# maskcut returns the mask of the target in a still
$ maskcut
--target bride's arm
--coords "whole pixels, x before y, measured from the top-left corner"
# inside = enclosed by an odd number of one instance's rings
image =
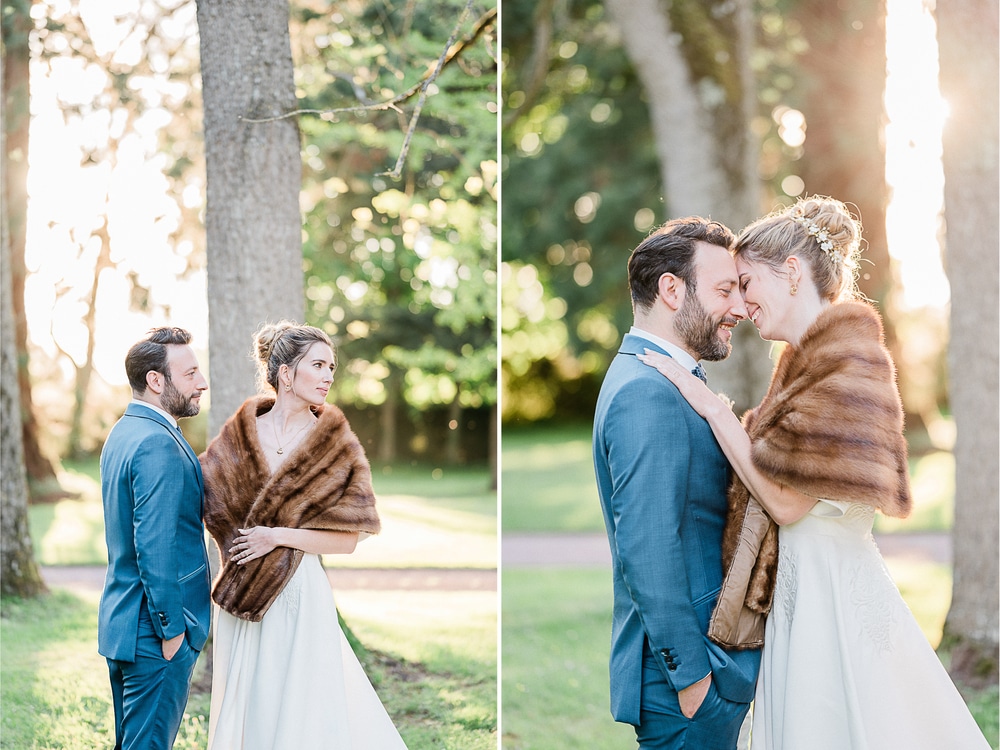
[[[730,407],[674,359],[647,349],[645,355],[638,355],[639,360],[656,369],[676,385],[681,394],[698,413],[707,420],[718,442],[734,470],[746,486],[752,496],[757,499],[776,523],[783,526],[792,523],[807,515],[818,500],[774,481],[759,471],[751,460],[751,440]]]
[[[323,554],[350,554],[355,550],[359,537],[359,533],[282,527],[257,526],[249,529],[239,529],[239,534],[229,551],[235,561],[240,565],[262,556],[280,546],[298,549],[308,553]]]

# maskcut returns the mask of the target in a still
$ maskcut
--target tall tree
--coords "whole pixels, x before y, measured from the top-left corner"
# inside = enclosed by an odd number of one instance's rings
[[[34,25],[30,15],[31,0],[16,0],[4,3],[2,8],[3,62],[3,127],[6,139],[3,154],[3,179],[6,196],[1,210],[7,218],[10,249],[11,299],[14,318],[12,331],[17,351],[16,362],[20,396],[20,420],[22,424],[23,454],[27,476],[32,485],[55,479],[55,466],[41,448],[33,403],[29,366],[27,323],[24,304],[26,227],[27,223],[27,182],[30,110],[29,64],[30,60],[29,37]]]
[[[19,389],[17,374],[17,353],[13,334],[14,316],[12,301],[10,257],[11,253],[7,220],[5,214],[0,219],[0,336],[0,590],[3,594],[30,597],[45,591],[45,586],[34,558],[28,523],[28,495],[22,447]],[[5,186],[0,188],[4,205],[7,198]],[[4,134],[0,132],[0,138],[6,147]]]
[[[287,318],[303,321],[302,229],[299,208],[301,173],[299,129],[295,117],[252,122],[277,117],[296,110],[296,94],[289,34],[289,6],[287,0],[197,0],[197,12],[200,40],[206,169],[206,244],[209,304],[211,403],[209,431],[211,437],[253,390],[254,368],[248,354],[252,331],[261,321]]]
[[[656,140],[666,205],[670,216],[709,215],[738,230],[755,218],[760,210],[760,185],[757,175],[757,148],[749,126],[757,105],[750,62],[753,34],[753,17],[749,0],[701,2],[679,0],[666,4],[653,0],[606,0],[621,25],[623,41],[649,99],[652,125]],[[755,404],[764,394],[771,370],[765,346],[751,326],[737,327],[731,359],[712,367],[712,386],[725,392],[743,409]]]
[[[953,645],[951,672],[957,679],[997,681],[1000,601],[997,544],[1000,528],[997,499],[1000,494],[997,460],[1000,453],[1000,353],[996,333],[1000,319],[998,238],[1000,192],[998,131],[1000,127],[998,60],[998,8],[995,0],[953,0],[936,4],[941,90],[950,107],[943,140],[946,266],[952,291],[949,353],[950,401],[958,432],[954,452],[956,464],[954,538],[954,578],[952,600],[945,624],[943,644]]]
[[[798,23],[807,49],[796,58],[795,75],[799,83],[791,103],[799,107],[805,119],[806,136],[800,160],[788,166],[803,179],[805,193],[831,196],[856,206],[864,225],[865,263],[858,282],[861,290],[885,311],[893,281],[888,250],[885,214],[889,195],[885,177],[884,102],[886,71],[885,0],[849,0],[833,3],[823,0],[798,0],[790,17]],[[894,344],[894,330],[890,318],[884,315],[888,345]]]

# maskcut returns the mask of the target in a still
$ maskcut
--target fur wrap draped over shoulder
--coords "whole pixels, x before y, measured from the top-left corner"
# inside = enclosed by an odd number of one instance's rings
[[[304,552],[282,546],[241,566],[230,560],[228,551],[240,528],[260,526],[377,533],[380,529],[368,461],[362,447],[339,407],[325,403],[313,410],[319,419],[307,435],[273,475],[258,439],[256,418],[274,407],[274,396],[258,396],[248,399],[225,424],[200,458],[204,476],[205,494],[204,523],[220,548],[222,569],[213,586],[212,597],[219,606],[236,617],[258,622],[296,571]]]
[[[906,517],[912,507],[907,466],[907,447],[903,435],[903,411],[896,384],[895,368],[883,340],[882,320],[868,303],[842,301],[823,311],[796,346],[788,345],[780,356],[767,393],[759,406],[747,412],[742,422],[751,440],[751,458],[756,468],[774,481],[815,498],[870,505],[889,516]],[[764,621],[770,610],[778,561],[778,528],[735,474],[729,492],[729,509],[723,541],[723,564],[726,575],[708,632],[710,639],[729,648],[758,648],[763,645]]]

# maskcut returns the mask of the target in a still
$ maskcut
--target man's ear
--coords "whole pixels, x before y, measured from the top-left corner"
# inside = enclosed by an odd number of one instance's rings
[[[676,312],[682,306],[686,292],[686,284],[682,279],[671,273],[663,273],[658,280],[658,295],[661,301],[669,307],[672,311]]]
[[[152,391],[159,396],[164,390],[166,380],[163,374],[157,371],[151,370],[146,373],[146,381],[147,389]]]

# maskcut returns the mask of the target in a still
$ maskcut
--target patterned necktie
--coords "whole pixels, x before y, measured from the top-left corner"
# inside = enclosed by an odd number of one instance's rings
[[[705,371],[699,362],[691,372],[703,382],[707,384],[707,376]]]

